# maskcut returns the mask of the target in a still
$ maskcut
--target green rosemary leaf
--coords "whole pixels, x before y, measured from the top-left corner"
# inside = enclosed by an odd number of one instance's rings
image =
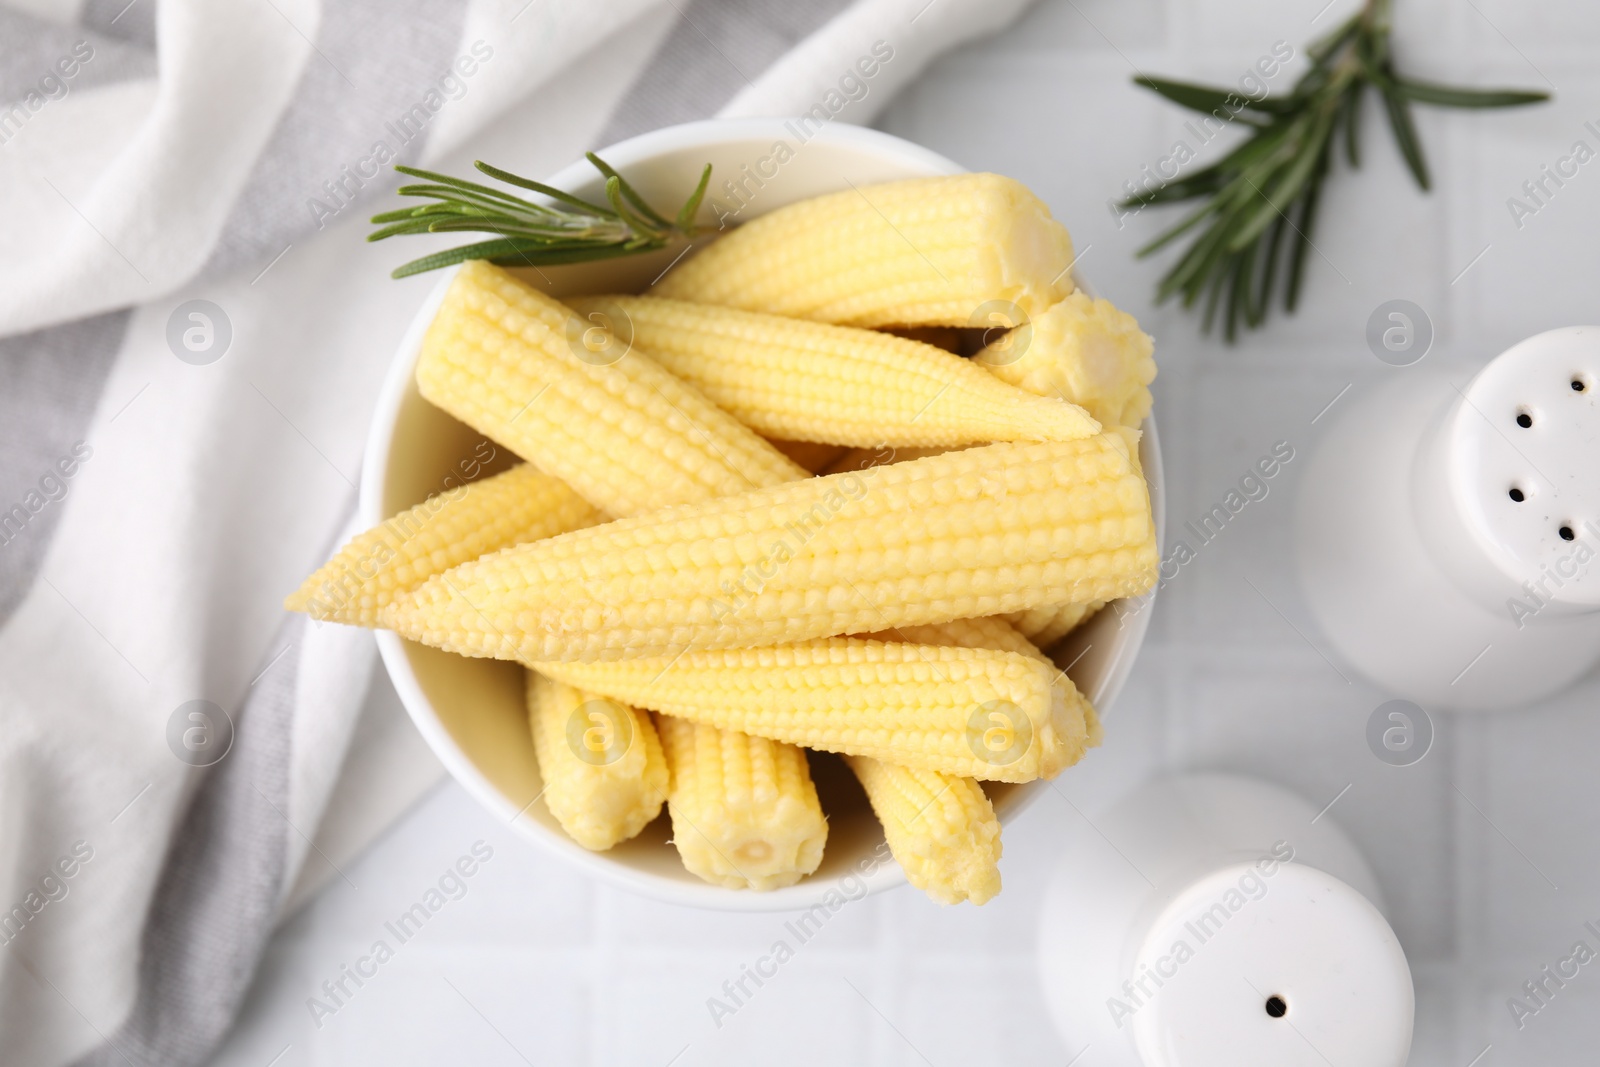
[[[1231,277],[1231,262],[1228,266],[1212,275],[1209,280],[1210,294],[1206,304],[1202,321],[1202,331],[1209,333],[1214,322],[1218,306]],[[1194,298],[1185,301],[1185,307],[1192,306]],[[1198,291],[1193,295],[1198,296]]]
[[[1394,84],[1399,95],[1415,102],[1450,107],[1475,109],[1523,106],[1547,101],[1550,96],[1547,92],[1504,89],[1480,89],[1447,86],[1419,81],[1395,79]]]
[[[1277,267],[1285,235],[1289,230],[1288,217],[1286,213],[1277,219],[1263,239],[1266,250],[1266,257],[1260,276],[1260,283],[1252,298],[1246,323],[1252,328],[1256,328],[1264,321],[1270,305],[1272,293],[1275,284]],[[1295,209],[1291,203],[1289,210]]]
[[[1172,181],[1147,192],[1140,193],[1121,201],[1121,206],[1127,208],[1174,203],[1216,193],[1225,183],[1225,176],[1218,171],[1207,174],[1198,173],[1187,178]]]
[[[623,245],[603,247],[582,246],[570,248],[532,249],[502,257],[489,257],[491,263],[507,267],[530,266],[557,266],[575,263],[602,260],[638,254],[641,250]],[[643,251],[654,250],[657,246],[653,245]]]
[[[556,230],[528,225],[517,220],[475,217],[435,219],[429,224],[428,233],[475,232],[494,233],[544,243],[586,243],[595,236],[589,230]]]
[[[1226,254],[1226,244],[1229,228],[1227,216],[1216,219],[1202,236],[1195,241],[1163,280],[1157,295],[1158,302],[1177,292],[1183,293],[1185,306],[1192,306],[1202,292],[1213,268]]]
[[[1343,116],[1347,159],[1352,168],[1360,168],[1359,139],[1360,126],[1363,110],[1365,83],[1356,80],[1346,92],[1343,101]]]
[[[1151,242],[1137,250],[1136,255],[1143,258],[1155,253],[1218,211],[1220,206],[1215,199],[1203,205],[1175,226],[1166,231]]]
[[[416,218],[424,214],[450,210],[444,204],[435,204],[413,207],[408,207],[397,209],[371,216],[368,221],[376,224],[394,222]]]
[[[416,234],[429,232],[429,220],[424,219],[405,222],[399,222],[383,227],[368,234],[365,240],[372,242],[383,240],[396,235]]]
[[[1329,34],[1306,47],[1305,52],[1317,67],[1325,67],[1351,39],[1360,29],[1362,16],[1357,14],[1338,26]]]
[[[1149,192],[1137,194],[1120,202],[1122,207],[1129,208],[1141,205],[1176,202],[1223,190],[1234,179],[1239,168],[1251,165],[1278,149],[1287,131],[1287,126],[1280,128],[1271,128],[1259,135],[1250,138],[1216,162],[1182,179],[1177,179]],[[1139,256],[1147,255],[1147,249],[1140,249]]]
[[[1420,188],[1427,191],[1431,186],[1431,182],[1411,113],[1408,101],[1397,92],[1383,87],[1380,91],[1396,142],[1409,168]]]
[[[473,182],[433,172],[397,164],[395,169],[401,173],[424,179],[430,184],[420,186],[407,184],[396,191],[403,195],[438,195],[452,192],[456,195],[466,195],[535,210],[548,210],[516,196]],[[426,193],[407,192],[407,190],[430,190]]]
[[[635,231],[642,231],[646,234],[654,235],[654,230],[649,222],[630,211],[625,201],[620,177],[613,175],[607,178],[605,187],[608,200],[619,216]]]
[[[1134,78],[1135,83],[1151,90],[1181,106],[1201,113],[1212,114],[1219,110],[1233,111],[1240,107],[1265,112],[1284,112],[1292,106],[1286,101],[1269,97],[1257,100],[1233,90],[1141,75]],[[1236,115],[1240,119],[1253,125],[1260,125],[1253,120]]]
[[[605,177],[609,208],[479,161],[476,168],[492,179],[548,197],[552,203],[538,203],[479,183],[410,166],[398,166],[397,171],[423,181],[399,187],[399,195],[424,199],[432,202],[381,212],[370,219],[377,228],[367,238],[373,241],[409,234],[468,232],[494,235],[487,240],[432,254],[403,265],[394,275],[402,277],[477,258],[513,265],[554,265],[636,254],[662,248],[675,240],[688,240],[701,231],[692,224],[712,174],[709,165],[673,223],[645,202],[620,174],[592,153],[588,158]]]
[[[595,204],[543,183],[516,175],[482,161],[475,161],[475,167],[484,173],[501,181],[542,194],[558,201],[597,215],[611,216],[615,213],[603,206]]]
[[[1314,177],[1302,199],[1298,221],[1293,224],[1296,231],[1285,295],[1285,309],[1291,313],[1296,310],[1304,276],[1305,261],[1313,246],[1312,235],[1322,188],[1326,173],[1325,165]]]
[[[709,163],[704,168],[696,188],[680,210],[675,221],[676,229],[685,232],[689,231],[693,223],[708,187],[712,169]]]
[[[1250,293],[1256,255],[1258,248],[1257,244],[1251,244],[1247,249],[1234,255],[1233,269],[1230,275],[1226,316],[1224,324],[1224,338],[1231,343],[1236,339],[1238,323]]]
[[[664,230],[672,228],[672,223],[655,211],[632,187],[622,176],[591,151],[585,156],[607,179],[608,199],[610,195],[610,183],[614,180],[624,198],[644,217],[660,229]]]
[[[433,197],[439,200],[443,210],[447,209],[456,213],[462,213],[469,208],[477,208],[481,213],[496,214],[516,214],[522,217],[539,217],[556,220],[563,216],[541,206],[525,202],[510,203],[464,190],[442,185],[402,185],[396,191],[398,195],[412,197]]]
[[[1293,203],[1301,194],[1319,160],[1327,149],[1332,130],[1332,113],[1326,112],[1319,116],[1304,140],[1299,152],[1278,176],[1269,193],[1258,189],[1263,201],[1246,217],[1230,242],[1230,251],[1241,251],[1256,239],[1275,218],[1283,217],[1283,208]]]
[[[1360,10],[1305,48],[1310,64],[1287,94],[1252,101],[1225,88],[1141,75],[1133,81],[1176,105],[1206,113],[1226,106],[1248,131],[1242,141],[1210,165],[1160,186],[1136,191],[1120,203],[1125,208],[1199,201],[1177,223],[1137,250],[1140,257],[1152,255],[1184,238],[1188,243],[1156,284],[1157,303],[1179,296],[1186,309],[1204,301],[1203,330],[1220,321],[1225,336],[1232,341],[1240,327],[1255,328],[1266,320],[1283,271],[1283,307],[1292,314],[1302,294],[1316,215],[1340,139],[1349,165],[1358,168],[1364,95],[1369,86],[1378,92],[1407,168],[1425,191],[1432,183],[1412,112],[1413,104],[1473,108],[1521,106],[1549,99],[1544,92],[1497,88],[1472,89],[1404,79],[1392,68],[1392,0],[1365,0]]]

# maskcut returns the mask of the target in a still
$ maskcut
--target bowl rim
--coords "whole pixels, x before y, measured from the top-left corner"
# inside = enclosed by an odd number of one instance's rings
[[[719,911],[770,912],[800,910],[818,903],[829,891],[841,892],[848,874],[806,877],[792,886],[761,892],[672,879],[619,862],[606,853],[589,851],[559,832],[523,815],[540,797],[519,809],[489,780],[449,733],[422,687],[402,638],[391,630],[374,631],[384,667],[407,712],[435,756],[476,801],[505,822],[517,834],[575,865],[582,872],[614,886],[663,902]],[[387,519],[383,499],[398,421],[424,337],[458,268],[445,269],[406,329],[384,378],[369,428],[359,484],[357,513],[363,528],[375,527]],[[664,153],[728,141],[789,138],[784,119],[709,119],[655,130],[598,150],[619,171]],[[860,148],[929,175],[964,173],[967,169],[932,151],[889,134],[860,127],[830,123],[807,140]],[[1107,711],[1124,685],[1144,642],[1150,619],[1149,605],[1135,616],[1101,687],[1096,707]],[[1145,420],[1142,449],[1159,544],[1164,532],[1164,484],[1159,443],[1153,418]],[[865,888],[845,895],[857,899],[906,883],[899,864],[879,860],[856,872]],[[1044,793],[1041,779],[1017,789],[1001,820],[1002,826],[1016,818]],[[580,159],[546,180],[556,188],[574,188],[594,178],[590,164]]]

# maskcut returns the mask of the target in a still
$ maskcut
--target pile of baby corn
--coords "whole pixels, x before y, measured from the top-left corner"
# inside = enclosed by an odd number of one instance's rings
[[[726,234],[671,269],[649,294],[553,299],[485,261],[462,266],[425,338],[415,375],[422,397],[527,461],[362,533],[288,598],[288,607],[341,623],[385,627],[437,649],[524,663],[531,731],[549,811],[579,845],[602,851],[639,833],[667,804],[674,842],[688,870],[716,885],[765,889],[789,885],[818,868],[828,830],[803,748],[841,754],[859,780],[908,879],[938,901],[983,903],[999,891],[1000,825],[981,784],[1054,777],[1100,740],[1098,718],[1071,680],[1042,653],[1105,602],[1150,589],[1159,555],[1136,445],[1155,373],[1151,341],[1125,313],[1073,290],[1071,238],[1029,190],[1004,176],[973,174],[862,187],[781,208]]]

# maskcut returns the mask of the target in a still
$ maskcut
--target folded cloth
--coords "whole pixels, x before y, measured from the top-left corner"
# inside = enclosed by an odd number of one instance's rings
[[[1028,0],[392,0],[382,5],[174,0],[84,0],[53,21],[34,0],[0,10],[0,316],[0,945],[0,1064],[184,1064],[202,1061],[230,1025],[264,944],[304,872],[343,876],[320,842],[351,839],[329,806],[374,665],[373,643],[365,632],[284,616],[280,601],[348,533],[365,430],[383,372],[430,279],[388,280],[387,271],[417,252],[402,241],[366,246],[364,218],[394,189],[394,161],[464,171],[476,155],[524,173],[546,174],[595,146],[664,124],[714,115],[813,115],[817,120],[865,122],[944,48],[1009,23]],[[867,89],[846,78],[875,44],[893,51]]]

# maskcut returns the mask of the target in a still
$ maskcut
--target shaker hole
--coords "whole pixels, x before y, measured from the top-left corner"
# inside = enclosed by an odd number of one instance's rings
[[[1510,489],[1508,494],[1511,500],[1519,503],[1525,501],[1526,497],[1523,491],[1519,488],[1514,487]]]
[[[1271,995],[1265,1002],[1264,1006],[1267,1014],[1274,1018],[1281,1018],[1287,1013],[1288,1007],[1286,1001],[1278,995]]]
[[[1526,412],[1522,412],[1517,415],[1516,419],[1517,425],[1522,428],[1530,428],[1533,424],[1532,416]]]
[[[1575,533],[1571,527],[1572,526],[1564,525],[1558,529],[1559,536],[1565,541],[1573,541],[1575,538]]]

